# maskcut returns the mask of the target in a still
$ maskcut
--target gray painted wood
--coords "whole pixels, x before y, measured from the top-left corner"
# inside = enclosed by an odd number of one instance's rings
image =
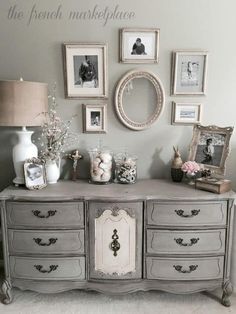
[[[9,250],[11,255],[20,254],[26,255],[27,254],[41,254],[45,255],[52,254],[59,254],[63,255],[68,254],[80,254],[84,253],[84,230],[55,230],[51,231],[47,230],[25,230],[9,229],[8,232]]]
[[[147,265],[147,279],[175,280],[189,280],[218,279],[223,278],[223,270],[224,257],[218,256],[219,257],[197,258],[169,258],[151,257],[147,257],[146,261]]]
[[[80,227],[84,225],[83,202],[65,202],[61,203],[47,202],[6,202],[7,210],[7,219],[9,227],[13,227],[14,228],[18,226],[21,227],[39,227],[44,228],[51,227]]]
[[[61,292],[73,289],[83,289],[94,290],[101,293],[105,293],[109,295],[121,295],[138,291],[161,290],[172,293],[179,294],[186,294],[208,290],[214,290],[222,286],[222,280],[205,280],[203,281],[199,280],[191,281],[186,284],[186,282],[177,281],[149,280],[104,280],[100,279],[96,281],[77,281],[73,280],[67,281],[66,280],[60,281],[46,281],[34,280],[12,279],[12,283],[14,287],[17,287],[23,290],[33,290],[42,293],[54,293]],[[79,307],[79,300],[78,305]]]
[[[4,258],[5,278],[3,285],[4,298],[6,305],[12,301],[11,288],[16,287],[48,293],[57,292],[73,289],[91,289],[109,294],[119,294],[141,290],[162,290],[174,293],[189,293],[223,287],[222,304],[228,307],[230,303],[229,298],[232,291],[232,286],[230,282],[230,262],[232,243],[233,221],[233,206],[235,195],[233,191],[219,195],[195,189],[189,185],[179,184],[163,180],[139,180],[136,184],[130,185],[113,184],[102,186],[93,185],[83,181],[62,181],[38,191],[32,191],[22,188],[10,187],[0,193],[1,207],[1,216]],[[96,209],[99,202],[106,206],[129,205],[139,202],[143,205],[134,211],[137,216],[138,226],[137,258],[140,275],[139,279],[130,277],[121,279],[119,277],[103,278],[92,274],[93,252],[92,246],[94,241],[93,226]],[[50,254],[35,252],[28,247],[24,252],[17,244],[12,246],[9,235],[20,231],[27,231],[35,233],[45,232],[45,235],[56,234],[62,236],[63,232],[84,232],[85,239],[83,256],[68,248],[62,245],[56,254],[53,250]],[[204,242],[199,250],[193,252],[189,250],[177,252],[170,248],[167,252],[164,241],[160,251],[158,247],[150,251],[150,236],[147,235],[153,231],[162,231],[170,236],[176,234],[180,236],[191,234],[204,236]],[[199,262],[197,269],[190,272],[191,277],[195,271],[196,278],[189,280],[182,280],[181,276],[189,273],[180,273],[168,277],[167,265],[174,261],[184,263],[179,270],[189,270],[189,262]],[[201,207],[199,215],[189,218],[177,217],[173,218],[173,205],[185,205],[184,214],[189,214],[197,205]],[[48,210],[58,203],[59,218],[55,221],[56,215],[48,217],[48,219],[29,217],[35,205],[39,208],[40,214],[47,215]],[[41,270],[50,270],[50,266],[57,262],[60,267],[49,273],[33,272],[37,261],[43,264]],[[161,214],[156,217],[151,214],[154,205],[158,203],[166,205]],[[165,274],[166,278],[161,280],[155,279],[158,275],[154,272]],[[8,242],[15,251],[14,255],[10,256]],[[225,245],[219,245],[219,236],[223,241],[225,233]],[[11,203],[15,205],[6,208],[5,203]],[[208,246],[210,239],[214,243],[212,247]],[[151,279],[145,279],[151,274]],[[76,240],[75,248],[79,245]],[[210,280],[206,278],[220,278]]]
[[[189,226],[193,226],[214,225],[214,226],[226,224],[227,210],[227,202],[182,202],[184,201],[176,202],[158,202],[148,202],[148,224],[152,225],[156,225]]]
[[[33,201],[56,201],[61,200],[65,201],[78,200],[88,200],[93,199],[102,200],[107,199],[116,201],[144,199],[172,200],[189,201],[210,200],[210,201],[234,199],[236,194],[232,191],[222,194],[216,194],[200,190],[197,190],[192,186],[185,184],[177,184],[171,181],[165,180],[159,180],[155,179],[151,180],[144,180],[138,180],[136,184],[125,185],[112,183],[107,185],[98,185],[90,184],[86,181],[60,181],[56,184],[52,184],[41,190],[28,190],[19,188],[12,186],[9,187],[0,193],[0,199],[12,199],[16,200],[23,199]]]
[[[34,279],[47,280],[53,280],[64,279],[66,280],[71,279],[75,279],[79,280],[81,279],[85,279],[85,258],[83,257],[51,258],[22,257],[16,256],[10,256],[10,264],[11,274],[12,278]],[[40,269],[36,266],[43,266]]]
[[[211,230],[190,230],[192,231],[187,230],[179,231],[173,230],[169,230],[147,229],[147,253],[150,254],[219,254],[224,254],[225,250],[225,229]]]

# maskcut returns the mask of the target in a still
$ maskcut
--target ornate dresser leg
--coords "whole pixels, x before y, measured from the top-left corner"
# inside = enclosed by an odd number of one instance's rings
[[[231,304],[229,297],[230,297],[233,291],[233,287],[230,281],[226,281],[228,282],[225,282],[222,288],[223,290],[222,301],[221,301],[224,306],[229,307]]]
[[[2,287],[1,287],[3,295],[4,295],[4,297],[2,301],[3,304],[10,304],[12,302],[13,298],[11,291],[12,288],[10,283],[6,280],[4,280],[2,284]]]

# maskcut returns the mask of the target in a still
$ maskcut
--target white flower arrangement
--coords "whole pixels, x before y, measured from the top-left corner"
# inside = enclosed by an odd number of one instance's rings
[[[53,94],[49,96],[50,101],[49,106],[48,112],[42,112],[45,118],[43,123],[41,127],[42,127],[42,134],[40,139],[41,145],[40,158],[46,161],[49,160],[58,160],[61,156],[61,154],[65,153],[65,149],[78,140],[78,134],[69,131],[72,121],[75,116],[73,116],[69,121],[63,121],[58,115],[56,109],[58,105],[57,104],[55,95],[56,93],[56,85],[54,83]]]

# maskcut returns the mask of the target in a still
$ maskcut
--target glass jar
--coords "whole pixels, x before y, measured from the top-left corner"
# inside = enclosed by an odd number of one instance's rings
[[[100,149],[96,148],[89,151],[90,159],[90,182],[98,184],[106,184],[110,182],[112,177],[112,153],[110,150],[103,148]]]
[[[117,154],[115,157],[115,161],[116,165],[115,172],[116,182],[118,183],[127,184],[131,184],[136,182],[137,178],[137,164],[136,166],[137,157],[135,156],[129,156],[128,154],[124,153],[122,154]]]

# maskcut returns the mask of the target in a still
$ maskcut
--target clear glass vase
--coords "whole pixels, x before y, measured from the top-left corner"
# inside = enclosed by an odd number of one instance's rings
[[[111,182],[112,176],[112,153],[109,149],[103,148],[100,149],[96,148],[89,151],[90,159],[90,181],[91,183],[100,184],[107,184]]]
[[[127,184],[131,184],[136,182],[137,178],[137,163],[136,165],[137,157],[135,156],[131,156],[125,153],[122,153],[115,155],[115,163],[116,165],[115,170],[115,174],[116,182],[118,183]]]

